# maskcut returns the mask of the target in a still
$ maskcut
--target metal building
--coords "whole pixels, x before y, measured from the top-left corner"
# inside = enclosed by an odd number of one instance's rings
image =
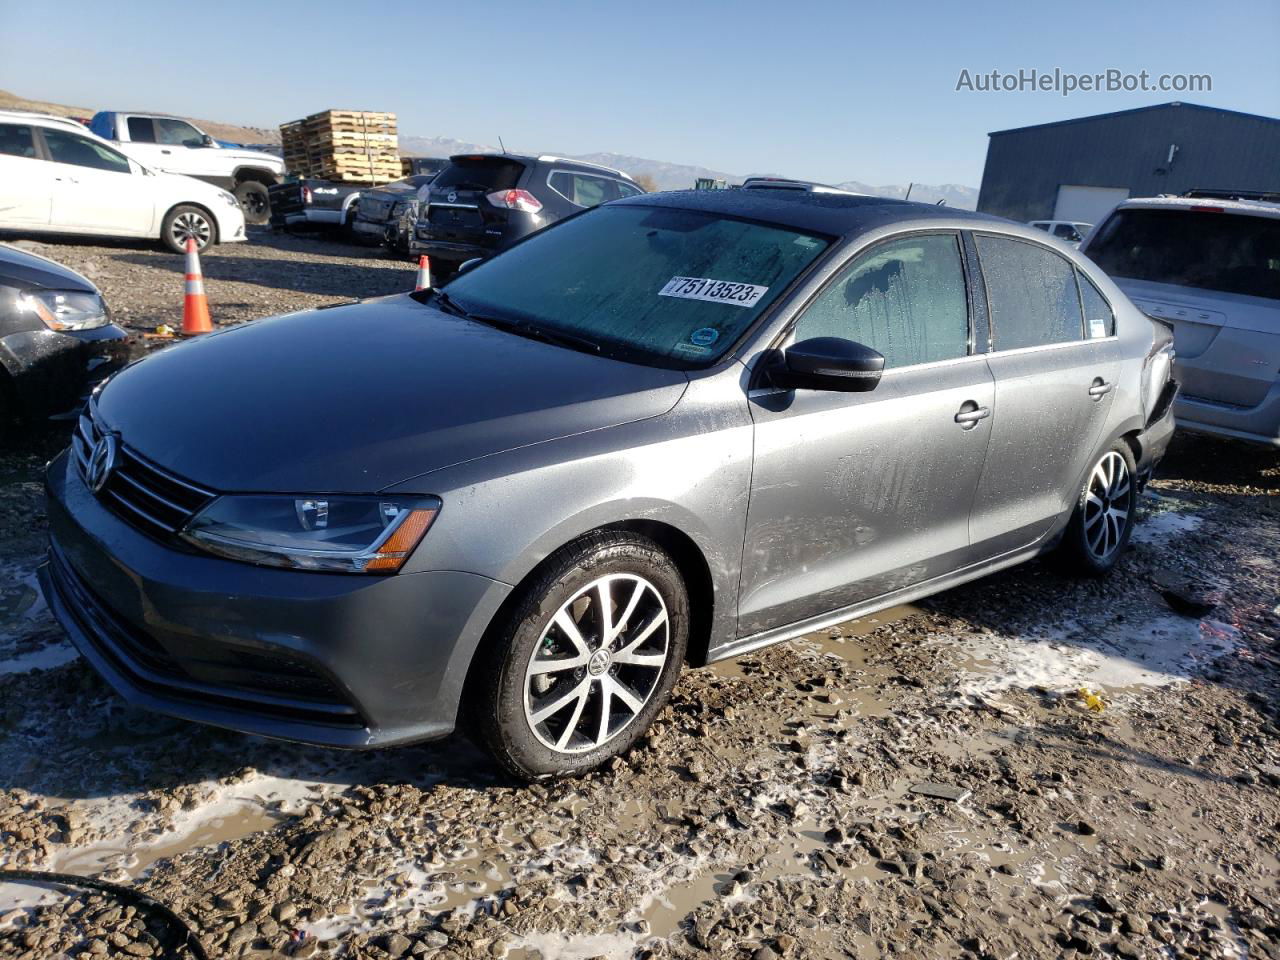
[[[1170,103],[989,133],[989,144],[977,210],[1021,221],[1056,219],[1094,223],[1124,198],[1180,193],[1197,188],[1280,192],[1280,119],[1185,103]]]

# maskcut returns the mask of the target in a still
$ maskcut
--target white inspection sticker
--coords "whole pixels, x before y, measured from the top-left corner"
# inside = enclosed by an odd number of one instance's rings
[[[659,292],[660,296],[673,297],[728,304],[743,307],[753,307],[769,289],[765,286],[703,278],[675,276]]]
[[[1089,322],[1090,328],[1090,338],[1105,338],[1107,335],[1107,325],[1104,319],[1097,318],[1091,318]]]

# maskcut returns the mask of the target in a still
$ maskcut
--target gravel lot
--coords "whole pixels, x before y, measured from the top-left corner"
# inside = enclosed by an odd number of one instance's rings
[[[1145,503],[1135,545],[1107,582],[1064,579],[1049,562],[1036,562],[928,600],[685,676],[651,734],[627,759],[582,780],[528,788],[503,780],[464,738],[379,754],[345,754],[260,740],[141,713],[119,701],[74,654],[40,601],[33,576],[44,538],[40,468],[66,441],[65,427],[27,430],[0,461],[0,865],[95,875],[142,890],[186,919],[213,958],[306,956],[479,958],[782,957],[1280,957],[1280,596],[1280,458],[1268,451],[1181,436]],[[344,243],[263,235],[202,258],[214,321],[234,322],[343,299],[411,290],[412,267]],[[156,914],[109,895],[0,883],[0,957],[183,956]],[[94,278],[123,322],[140,334],[180,319],[182,260],[139,245],[45,244],[42,251]],[[959,799],[934,798],[914,790],[926,781],[961,790]],[[1100,712],[1088,708],[1081,687],[1100,693]]]

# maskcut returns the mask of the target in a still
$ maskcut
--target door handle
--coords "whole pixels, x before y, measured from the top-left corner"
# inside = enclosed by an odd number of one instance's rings
[[[168,149],[162,149],[160,152],[164,155],[170,155],[171,153],[172,152]]]
[[[966,401],[954,417],[954,421],[965,429],[972,429],[983,419],[989,417],[991,412],[989,408],[978,406],[974,401]]]
[[[1094,379],[1092,384],[1088,390],[1089,395],[1095,402],[1099,401],[1114,388],[1114,384],[1107,383],[1099,377]]]

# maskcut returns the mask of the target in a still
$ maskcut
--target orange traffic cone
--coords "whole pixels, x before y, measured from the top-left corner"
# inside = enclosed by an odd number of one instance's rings
[[[182,331],[183,335],[194,335],[212,332],[211,319],[194,238],[188,236],[186,248],[186,264],[185,293]]]
[[[430,265],[428,256],[422,255],[419,259],[419,263],[416,281],[415,292],[431,288],[432,284],[430,273]]]

